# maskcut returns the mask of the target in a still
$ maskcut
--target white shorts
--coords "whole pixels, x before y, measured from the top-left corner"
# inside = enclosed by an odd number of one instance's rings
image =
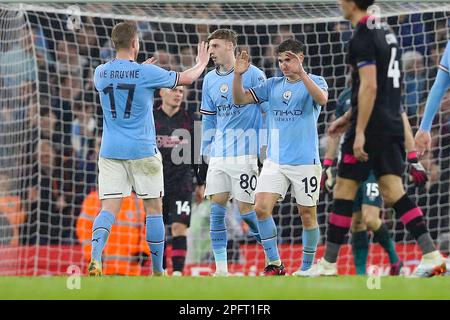
[[[258,167],[256,156],[243,156],[241,157],[229,157],[225,158],[215,157],[211,158],[209,164],[206,180],[205,196],[207,196],[226,192],[230,193],[230,199],[234,198],[239,201],[246,203],[254,204],[255,198],[255,192],[257,184]]]
[[[146,199],[162,197],[164,193],[163,172],[162,158],[160,152],[155,155],[147,158],[132,160],[119,160],[100,157],[98,162],[99,168],[99,199],[121,198],[129,196],[133,188],[138,198]]]
[[[271,193],[276,193],[280,195],[280,200],[284,199],[290,184],[292,197],[295,197],[297,204],[304,206],[316,206],[319,198],[320,190],[321,165],[279,165],[267,159],[264,163],[262,171],[259,177],[256,193],[264,192]]]

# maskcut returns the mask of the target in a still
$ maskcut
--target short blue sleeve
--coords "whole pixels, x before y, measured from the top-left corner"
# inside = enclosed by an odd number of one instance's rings
[[[99,86],[100,76],[99,78],[100,68],[104,65],[100,65],[96,67],[94,73],[94,85],[97,90],[99,90]]]
[[[150,64],[146,64],[141,66],[144,73],[144,77],[145,81],[144,86],[152,89],[169,88],[173,89],[178,86],[179,77],[179,73],[172,71],[168,71],[162,68],[155,65]]]
[[[322,90],[327,91],[328,91],[328,87],[327,83],[323,77],[319,76],[316,76],[312,77],[312,79]]]
[[[210,90],[208,83],[207,77],[205,77],[202,86],[202,99],[200,109],[200,113],[202,114],[211,115],[215,115],[216,113],[216,108],[209,94]]]
[[[252,95],[255,101],[255,102],[259,104],[269,100],[270,90],[271,87],[273,82],[273,78],[263,81],[257,86],[250,88],[249,91]]]
[[[440,62],[439,68],[444,71],[448,73],[450,73],[450,40],[447,44],[446,48]]]

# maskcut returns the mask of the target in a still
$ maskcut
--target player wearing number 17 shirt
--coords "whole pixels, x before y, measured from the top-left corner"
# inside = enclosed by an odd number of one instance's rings
[[[338,167],[338,175],[334,191],[333,210],[330,214],[325,255],[311,271],[312,275],[331,275],[336,268],[336,261],[340,245],[345,241],[345,237],[351,225],[354,201],[360,182],[366,180],[372,169],[378,182],[380,190],[386,205],[392,207],[401,221],[417,242],[423,253],[421,262],[414,272],[414,276],[427,277],[444,273],[446,267],[442,257],[435,247],[425,223],[422,212],[405,192],[402,181],[404,170],[405,151],[404,144],[404,130],[401,113],[401,79],[398,43],[394,34],[387,24],[377,22],[375,18],[367,15],[367,8],[373,4],[374,0],[339,0],[341,10],[345,19],[350,20],[355,29],[348,46],[348,61],[352,69],[352,110],[331,125],[329,131],[331,135],[341,132],[348,128],[341,150],[342,155]]]
[[[258,181],[255,206],[258,217],[258,222],[262,244],[269,262],[264,271],[264,275],[284,275],[285,271],[277,247],[277,229],[272,214],[273,209],[277,201],[284,198],[290,185],[292,194],[296,201],[303,225],[302,241],[303,245],[303,255],[301,267],[295,274],[301,275],[311,268],[319,239],[319,230],[316,216],[321,168],[318,147],[317,121],[320,113],[321,107],[327,103],[328,97],[328,86],[323,77],[306,73],[302,66],[305,49],[302,43],[293,39],[289,39],[281,43],[277,49],[279,66],[284,76],[271,78],[259,85],[245,90],[242,84],[242,75],[248,69],[248,54],[243,52],[237,60],[234,73],[233,92],[234,102],[240,104],[268,102],[267,113],[269,134],[268,143],[268,154]]]
[[[155,90],[161,88],[174,88],[180,85],[190,85],[202,74],[209,60],[207,45],[203,42],[198,46],[197,65],[183,72],[167,71],[154,65],[155,59],[151,58],[139,65],[136,60],[139,50],[139,41],[137,25],[132,22],[124,22],[116,25],[112,31],[112,41],[116,50],[116,58],[97,67],[94,74],[94,85],[99,93],[101,106],[103,111],[103,135],[99,158],[99,193],[103,208],[93,223],[91,261],[88,267],[89,276],[98,276],[102,274],[101,256],[116,216],[119,212],[123,198],[129,196],[133,188],[139,198],[143,199],[146,212],[146,239],[149,245],[152,259],[153,275],[163,275],[162,259],[164,248],[164,226],[162,214],[163,172],[161,156],[157,148],[153,113],[153,99]]]

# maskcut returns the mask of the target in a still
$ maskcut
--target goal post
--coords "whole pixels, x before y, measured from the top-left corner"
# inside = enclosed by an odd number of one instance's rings
[[[102,124],[101,111],[92,78],[95,67],[114,57],[110,37],[114,24],[124,20],[135,20],[138,24],[141,46],[138,62],[155,55],[162,67],[177,70],[185,69],[195,64],[195,52],[198,41],[206,39],[209,33],[220,27],[232,28],[239,34],[237,50],[248,50],[254,65],[262,69],[268,77],[280,75],[274,50],[281,41],[293,37],[303,42],[306,47],[305,70],[326,78],[329,88],[329,103],[322,109],[318,125],[321,153],[323,157],[326,128],[334,112],[339,94],[346,88],[345,44],[351,36],[352,26],[343,19],[336,1],[228,1],[222,4],[213,1],[161,2],[113,1],[101,4],[93,2],[78,4],[56,2],[20,4],[16,3],[0,4],[0,275],[22,275],[65,274],[68,266],[77,265],[85,272],[89,249],[89,229],[98,206],[98,201],[86,201],[90,195],[95,198],[99,136]],[[402,101],[415,131],[418,127],[426,98],[436,75],[438,62],[448,39],[450,4],[444,1],[415,1],[377,1],[371,12],[387,22],[394,30],[402,51],[403,94]],[[424,211],[431,234],[437,244],[449,242],[450,130],[450,97],[446,96],[440,113],[432,129],[433,149],[422,160],[429,173],[430,181],[425,187],[417,191],[405,177],[406,188]],[[230,205],[228,217],[231,272],[253,274],[262,270],[264,259],[263,251],[247,233],[236,212],[236,208]],[[301,221],[293,201],[288,197],[274,209],[282,258],[290,273],[301,263]],[[207,203],[193,205],[192,226],[189,233],[188,270],[191,274],[207,274],[213,270],[212,254],[208,242],[209,227]],[[393,219],[391,210],[383,210],[382,215],[395,241],[401,258],[407,262],[406,269],[413,267],[421,256],[401,224]],[[142,231],[128,224],[126,229],[118,225],[116,230],[129,230],[122,243],[126,250],[110,248],[108,254],[118,260],[133,264],[141,250],[135,236]],[[322,255],[332,196],[322,194],[318,207],[321,241],[318,257]],[[184,106],[194,112],[198,112],[202,94],[201,79],[187,89]],[[338,261],[340,274],[352,274],[354,270],[350,246],[345,245]],[[375,243],[370,252],[368,263],[388,268],[387,255]],[[140,275],[148,273],[149,264],[139,268]],[[160,99],[155,96],[155,106],[159,105]]]

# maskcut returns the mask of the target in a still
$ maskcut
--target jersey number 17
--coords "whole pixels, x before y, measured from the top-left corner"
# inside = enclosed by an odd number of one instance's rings
[[[127,90],[128,92],[124,115],[124,119],[126,119],[130,118],[131,114],[131,109],[136,85],[134,84],[126,84],[121,83],[117,84],[116,90]],[[114,93],[114,87],[112,83],[106,87],[102,90],[104,94],[109,96],[110,102],[110,106],[113,120],[114,119],[118,118],[117,117],[116,107]]]

